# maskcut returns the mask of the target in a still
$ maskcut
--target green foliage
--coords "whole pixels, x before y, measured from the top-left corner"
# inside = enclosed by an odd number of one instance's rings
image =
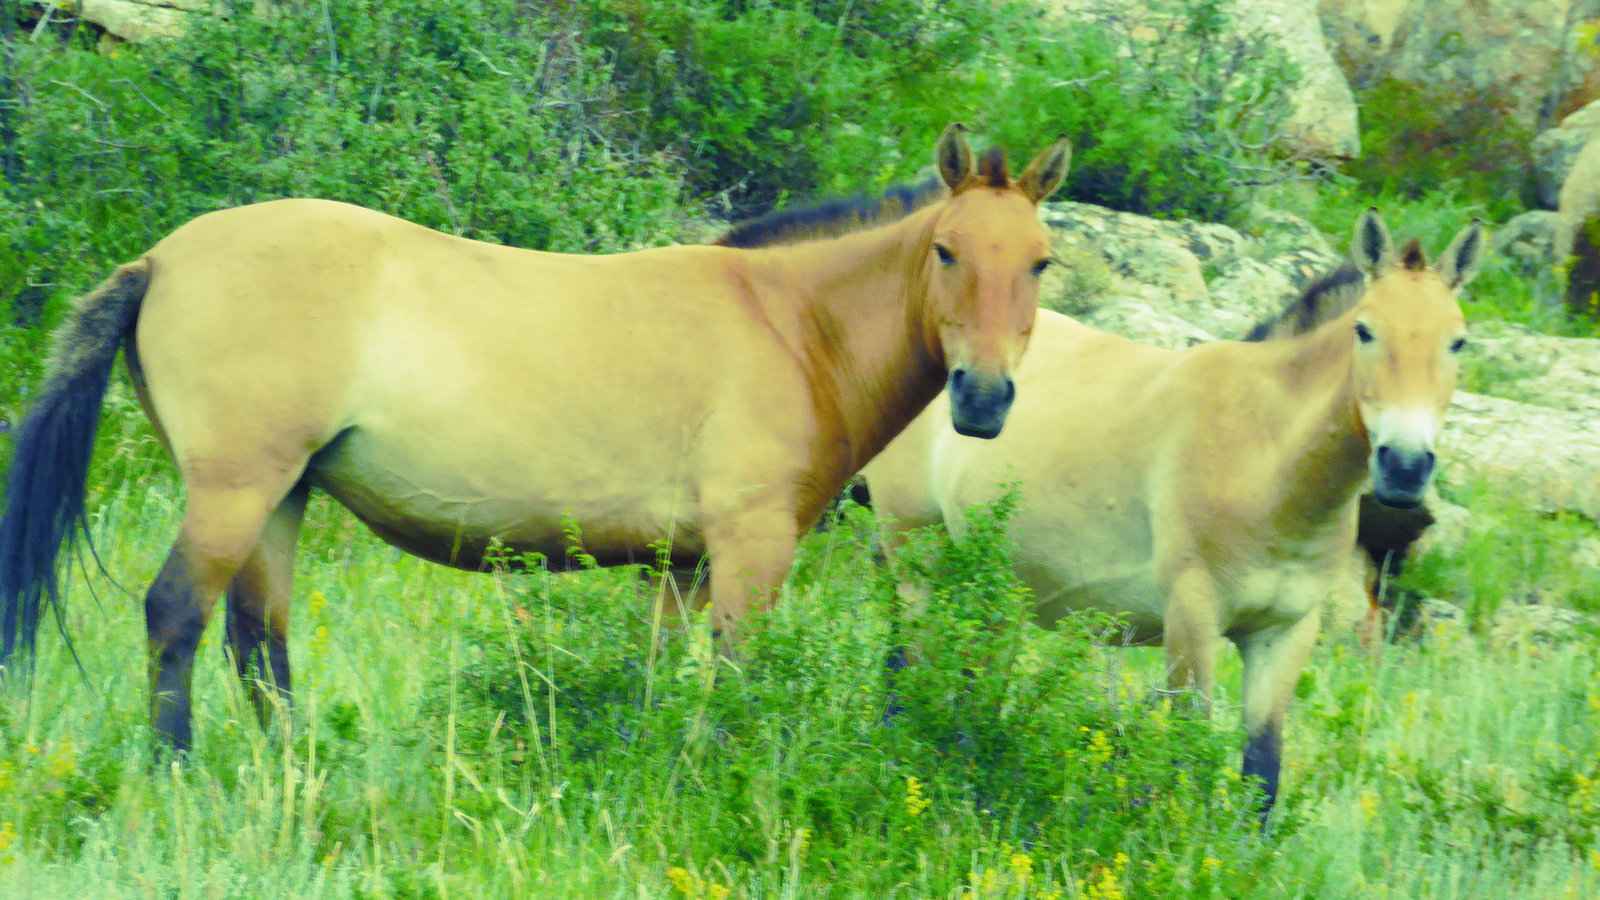
[[[1413,201],[1435,191],[1455,194],[1465,201],[1484,205],[1491,220],[1502,220],[1522,210],[1530,188],[1532,132],[1518,121],[1510,93],[1487,88],[1463,95],[1458,87],[1385,78],[1360,92],[1358,100],[1362,116],[1363,156],[1344,167],[1368,193],[1394,193]]]
[[[647,143],[677,149],[688,165],[687,177],[705,194],[723,193],[740,212],[763,208],[788,196],[860,190],[864,180],[907,179],[930,162],[933,138],[950,121],[962,121],[1014,154],[1034,154],[1059,134],[1072,138],[1076,150],[1067,196],[1130,211],[1216,218],[1234,208],[1244,184],[1274,172],[1260,153],[1244,149],[1271,134],[1282,115],[1282,90],[1295,73],[1281,57],[1261,52],[1247,37],[1226,38],[1232,5],[1224,0],[1148,4],[1173,27],[1152,38],[1120,34],[1115,23],[1059,25],[1032,3],[961,0],[932,7],[910,0],[875,3],[732,2],[728,0],[592,0],[595,38],[614,48],[630,98],[651,114],[637,123]]]
[[[1118,651],[1101,646],[1115,624],[1097,615],[1071,616],[1050,633],[1031,625],[1032,597],[1012,573],[1004,527],[1012,502],[973,511],[963,540],[926,533],[905,554],[931,591],[928,609],[913,620],[890,624],[895,587],[886,576],[839,578],[870,566],[871,516],[854,509],[837,530],[806,547],[798,569],[811,580],[748,635],[736,664],[717,658],[705,627],[691,621],[653,642],[650,605],[639,598],[637,574],[602,573],[572,580],[535,568],[511,579],[501,623],[470,635],[460,678],[437,682],[426,696],[424,728],[435,750],[474,761],[498,783],[557,784],[576,795],[616,791],[670,799],[650,817],[696,823],[664,865],[691,859],[705,873],[714,861],[738,879],[757,876],[776,854],[804,852],[806,866],[843,873],[835,886],[851,892],[882,893],[900,872],[917,871],[936,894],[960,888],[976,860],[1002,842],[1041,864],[1029,885],[1043,891],[1062,884],[1049,859],[1086,874],[1100,866],[1115,880],[1135,877],[1155,891],[1224,884],[1187,852],[1164,856],[1156,848],[1189,841],[1232,844],[1248,858],[1255,854],[1251,789],[1237,778],[1237,736],[1202,719],[1172,713],[1169,701],[1145,701],[1113,665]],[[924,658],[885,681],[883,662],[897,639],[913,644]],[[1009,850],[981,863],[1012,885],[1023,865]],[[493,815],[499,802],[486,795],[466,815]],[[1150,861],[1134,873],[1115,868],[1119,856]],[[891,702],[902,710],[885,725],[884,710]],[[454,746],[436,745],[449,732]]]
[[[1592,560],[1600,545],[1600,528],[1577,514],[1566,512],[1550,514],[1527,507],[1525,498],[1505,488],[1485,483],[1473,483],[1450,492],[1450,499],[1473,510],[1471,522],[1464,540],[1450,551],[1434,549],[1408,564],[1399,586],[1426,596],[1445,598],[1463,607],[1473,628],[1487,628],[1498,609],[1507,604],[1534,603],[1564,606],[1600,613],[1600,574]]]

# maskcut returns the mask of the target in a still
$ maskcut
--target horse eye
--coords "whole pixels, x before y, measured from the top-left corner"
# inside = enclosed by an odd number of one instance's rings
[[[1039,277],[1047,269],[1051,262],[1049,259],[1041,259],[1031,266],[1031,274],[1035,277]]]
[[[1466,339],[1458,337],[1451,342],[1449,346],[1449,351],[1452,353],[1459,353],[1466,345]]]
[[[1363,344],[1369,343],[1374,339],[1371,330],[1363,323],[1357,323],[1355,327],[1355,332],[1359,341]]]
[[[951,265],[955,262],[955,258],[951,251],[941,244],[934,244],[934,248],[942,265],[947,266]]]

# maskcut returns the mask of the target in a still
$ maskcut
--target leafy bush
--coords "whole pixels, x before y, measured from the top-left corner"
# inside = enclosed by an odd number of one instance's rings
[[[1530,190],[1532,132],[1517,120],[1509,93],[1487,87],[1465,97],[1456,88],[1390,78],[1382,79],[1359,93],[1363,130],[1363,156],[1347,165],[1346,172],[1356,178],[1364,190],[1373,193],[1394,193],[1413,200],[1435,190],[1456,194],[1461,200],[1484,204],[1491,219],[1499,222],[1523,210]]]
[[[1071,870],[1086,882],[1137,883],[1151,891],[1228,887],[1191,852],[1161,853],[1170,846],[1230,846],[1243,859],[1266,850],[1255,841],[1250,789],[1237,778],[1237,736],[1146,698],[1118,668],[1119,651],[1098,644],[1112,623],[1100,616],[1072,616],[1050,633],[1029,624],[1032,598],[1013,575],[1004,530],[1010,503],[974,512],[963,541],[924,534],[907,553],[933,599],[920,617],[891,628],[894,587],[883,573],[869,578],[871,517],[858,508],[846,513],[844,527],[812,539],[803,550],[795,583],[808,584],[752,629],[737,665],[718,659],[704,626],[693,623],[652,643],[650,607],[627,576],[601,572],[570,579],[539,569],[513,579],[502,627],[476,631],[460,679],[434,685],[417,732],[438,751],[467,759],[493,783],[519,785],[531,795],[619,793],[664,798],[652,820],[691,822],[660,864],[686,866],[676,879],[714,880],[710,872],[757,872],[796,853],[818,871],[850,872],[863,882],[836,885],[848,892],[878,893],[909,871],[921,871],[932,893],[946,893],[972,880],[1047,891]],[[922,649],[924,660],[900,672],[892,684],[900,714],[883,725],[889,689],[882,665],[892,645],[904,637]],[[647,853],[653,821],[622,823],[628,841]],[[462,800],[464,814],[491,816],[502,802],[486,787],[479,807]],[[444,716],[454,719],[455,745],[440,746]]]
[[[1043,13],[1036,3],[956,0],[931,7],[915,0],[866,4],[842,2],[734,2],[730,0],[592,0],[593,38],[613,48],[630,98],[650,114],[639,122],[642,142],[676,149],[689,164],[687,176],[705,194],[723,193],[739,213],[768,206],[790,195],[858,190],[866,179],[906,178],[928,163],[933,136],[950,121],[963,121],[1015,154],[1034,153],[1058,134],[1071,137],[1077,151],[1066,191],[1072,198],[1133,211],[1216,218],[1231,211],[1246,183],[1277,171],[1252,147],[1264,142],[1282,118],[1282,91],[1294,74],[1287,62],[1242,36],[1227,40],[1231,2],[1160,0],[1147,6],[1171,26],[1154,37],[1121,35],[1115,22],[1070,24]]]

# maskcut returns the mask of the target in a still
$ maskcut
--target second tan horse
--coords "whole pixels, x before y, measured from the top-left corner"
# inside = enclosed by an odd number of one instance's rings
[[[594,257],[528,251],[464,240],[348,204],[291,199],[211,213],[183,226],[84,299],[59,334],[48,377],[19,433],[0,536],[0,664],[31,650],[43,609],[57,597],[58,553],[86,523],[82,490],[99,407],[117,351],[125,350],[141,404],[179,467],[188,495],[181,531],[146,601],[152,714],[157,729],[180,749],[191,744],[190,687],[194,651],[220,593],[228,592],[228,639],[240,673],[289,689],[287,635],[295,541],[310,489],[324,489],[393,545],[438,562],[474,569],[492,540],[562,561],[565,518],[581,525],[586,550],[604,563],[655,560],[654,544],[669,537],[675,565],[710,558],[712,620],[728,640],[750,609],[767,603],[790,569],[797,539],[847,480],[949,384],[954,401],[945,415],[963,434],[999,435],[1015,392],[1011,376],[1029,342],[1048,242],[1035,207],[1063,181],[1070,156],[1064,140],[1042,152],[1014,182],[998,153],[976,160],[957,125],[934,148],[948,196],[893,223],[824,241],[753,250],[686,246]]]
[[[1096,608],[1126,615],[1135,640],[1165,639],[1171,688],[1196,690],[1207,705],[1213,691],[1215,650],[1221,637],[1236,643],[1243,657],[1244,773],[1264,782],[1268,811],[1277,794],[1283,721],[1295,684],[1318,634],[1324,601],[1347,582],[1356,533],[1358,496],[1370,480],[1378,500],[1397,506],[1415,506],[1433,472],[1433,446],[1456,381],[1465,324],[1456,294],[1475,272],[1484,238],[1476,223],[1458,235],[1435,270],[1414,240],[1397,257],[1383,222],[1371,211],[1357,225],[1353,257],[1369,278],[1360,302],[1304,336],[1261,343],[1219,342],[1176,352],[1136,343],[1042,311],[1029,356],[1017,374],[1019,397],[1004,435],[986,445],[961,438],[945,425],[943,401],[937,401],[864,469],[874,507],[887,522],[886,549],[908,528],[938,523],[959,529],[966,506],[994,498],[1002,483],[1020,482],[1020,505],[1011,522],[1018,572],[1036,593],[1038,617],[1047,624],[1071,609]]]

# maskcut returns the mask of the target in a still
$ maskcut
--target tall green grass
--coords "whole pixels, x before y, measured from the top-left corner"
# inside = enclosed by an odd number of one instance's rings
[[[1047,633],[1024,621],[1027,598],[1008,571],[1001,511],[978,514],[974,539],[957,546],[930,534],[920,546],[935,602],[923,620],[897,619],[892,588],[874,566],[863,512],[807,542],[784,598],[735,663],[716,660],[702,622],[653,631],[650,581],[638,572],[474,575],[431,566],[377,542],[330,501],[314,501],[300,552],[291,639],[297,698],[291,739],[262,731],[220,651],[220,628],[208,632],[196,671],[196,752],[179,768],[153,753],[145,706],[142,594],[176,529],[182,494],[167,465],[149,458],[136,428],[111,440],[97,467],[97,544],[119,587],[98,576],[75,580],[69,622],[86,670],[81,678],[58,640],[46,635],[32,698],[7,693],[0,714],[0,895],[195,896],[975,896],[979,897],[1294,896],[1588,896],[1600,889],[1600,641],[1499,648],[1451,626],[1372,656],[1344,635],[1325,636],[1290,716],[1280,822],[1267,837],[1255,832],[1248,787],[1238,782],[1237,656],[1226,654],[1215,722],[1199,722],[1160,702],[1161,653],[1100,646],[1105,621],[1083,618]],[[886,651],[909,639],[927,658],[892,684],[905,711],[885,728]]]

